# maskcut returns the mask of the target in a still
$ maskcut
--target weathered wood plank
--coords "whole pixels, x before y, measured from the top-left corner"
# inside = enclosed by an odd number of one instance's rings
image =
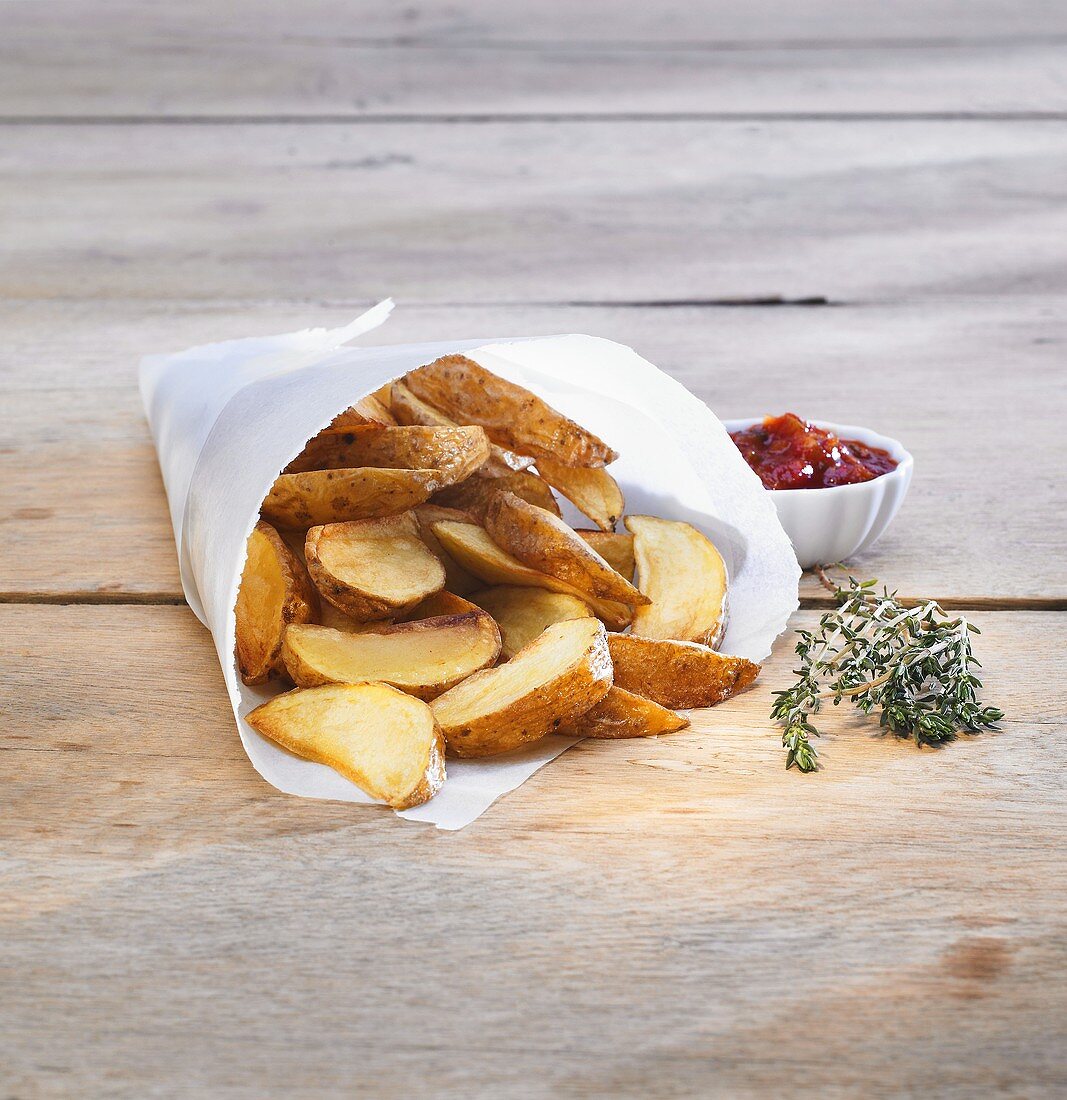
[[[858,572],[879,577],[909,596],[931,595],[971,604],[997,600],[1064,600],[1067,596],[1061,549],[1067,541],[1067,490],[1057,472],[1067,466],[1067,439],[1048,407],[1056,395],[1067,328],[1057,301],[1011,298],[826,309],[631,309],[485,306],[449,307],[401,306],[376,338],[383,342],[583,331],[628,343],[687,385],[724,418],[790,410],[831,421],[866,424],[904,441],[916,457],[916,479],[899,517],[883,540],[854,564]],[[345,322],[362,307],[282,303],[11,303],[0,306],[6,345],[2,379],[8,413],[0,439],[0,469],[5,521],[0,527],[3,588],[9,592],[180,595],[174,550],[161,484],[134,382],[139,355],[234,336]],[[805,581],[805,595],[820,593],[814,582]]]
[[[1010,713],[1004,730],[929,753],[871,736],[871,728],[837,720],[822,745],[827,770],[813,777],[786,772],[765,710],[791,664],[784,640],[756,688],[682,732],[656,741],[583,745],[561,757],[464,832],[443,835],[375,808],[295,800],[274,792],[253,774],[233,732],[209,638],[184,608],[5,608],[0,766],[3,780],[0,994],[5,1087],[13,1094],[300,1091],[398,1093],[432,1090],[435,1095],[890,1095],[903,1093],[1052,1095],[1061,1083],[1067,937],[1062,746],[1067,615],[992,612],[978,617],[989,697]]]
[[[1067,89],[1060,77],[1067,54],[1064,38],[989,39],[979,44],[856,43],[745,45],[677,42],[670,48],[603,43],[538,44],[439,42],[390,44],[331,38],[329,29],[309,34],[295,24],[283,36],[263,35],[249,12],[249,28],[204,40],[202,22],[187,27],[183,36],[163,35],[140,20],[125,26],[101,19],[92,38],[75,35],[34,27],[0,41],[0,117],[178,117],[298,117],[324,115],[347,118],[470,115],[738,113],[863,115],[873,113],[1046,113],[1067,111]],[[302,19],[302,6],[289,11]]]
[[[1067,211],[1059,197],[1067,162],[1061,127],[1054,123],[576,123],[486,125],[11,127],[0,130],[0,205],[5,211],[5,247],[0,254],[0,297],[364,298],[389,292],[410,299],[445,301],[604,301],[824,295],[841,302],[915,295],[1058,294],[1066,285],[1060,243],[1067,234]]]
[[[47,5],[30,0],[6,0],[5,29],[13,41],[45,48],[77,27],[77,37],[92,48],[111,38],[120,47],[148,41],[162,47],[246,44],[280,41],[292,45],[339,40],[353,42],[571,44],[663,45],[787,43],[805,45],[850,41],[866,44],[889,40],[915,44],[1003,42],[1067,34],[1067,15],[1056,0],[1022,0],[1007,6],[1002,0],[901,0],[867,10],[840,0],[811,0],[800,9],[788,0],[755,0],[742,6],[723,0],[662,0],[653,7],[633,0],[589,0],[578,6],[567,0],[541,0],[534,6],[505,5],[492,0],[421,0],[417,6],[380,5],[367,0],[304,0],[297,9],[288,4],[233,0],[221,6],[206,0],[188,0],[180,6],[156,6],[144,0],[111,0],[88,21],[76,0],[52,0]]]

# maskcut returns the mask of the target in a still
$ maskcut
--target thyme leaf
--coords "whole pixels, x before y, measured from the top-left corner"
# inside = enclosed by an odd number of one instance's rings
[[[837,706],[848,700],[864,714],[878,713],[881,727],[899,738],[913,738],[917,746],[936,746],[955,739],[960,734],[996,728],[1004,713],[996,707],[980,705],[976,692],[983,686],[975,671],[980,666],[971,649],[971,635],[980,632],[962,616],[951,617],[933,600],[908,609],[885,587],[879,596],[874,579],[861,582],[850,576],[844,587],[833,584],[821,569],[820,578],[833,592],[837,608],[823,615],[816,631],[799,630],[796,652],[802,661],[793,687],[776,692],[770,718],[783,725],[782,743],[786,751],[786,767],[808,772],[818,769],[818,755],[810,739],[820,734],[813,720],[827,699]]]

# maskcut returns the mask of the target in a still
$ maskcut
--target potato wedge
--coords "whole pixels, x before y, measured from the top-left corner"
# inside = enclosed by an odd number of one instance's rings
[[[309,575],[323,597],[353,619],[364,622],[402,614],[445,585],[445,569],[420,538],[414,515],[410,512],[388,518],[356,521],[312,527],[307,533],[305,551]]]
[[[245,719],[257,732],[300,757],[329,766],[372,796],[397,809],[406,809],[430,800],[445,781],[444,740],[428,704],[383,683],[330,684],[281,694],[249,713]]]
[[[343,632],[357,634],[379,629],[392,624],[392,619],[379,620],[364,622],[355,620],[325,600],[321,600],[319,613],[315,621],[319,625]]]
[[[502,640],[501,656],[508,659],[538,637],[549,626],[568,619],[592,616],[592,611],[585,601],[575,596],[533,587],[503,585],[482,589],[471,594],[471,600],[491,615],[499,626]]]
[[[477,524],[442,521],[433,523],[434,531],[447,552],[465,569],[489,585],[517,585],[545,589],[578,597],[588,603],[596,615],[613,629],[621,629],[631,621],[633,611],[626,605],[612,601],[598,600],[562,581],[529,568],[494,543],[485,530]]]
[[[466,594],[481,586],[480,582],[457,562],[443,547],[433,530],[433,523],[439,520],[453,520],[470,523],[471,517],[465,512],[428,503],[419,506],[413,510],[418,524],[420,535],[432,553],[441,561],[446,573],[446,586],[450,591],[460,595]]]
[[[578,529],[574,532],[583,539],[618,572],[628,581],[632,581],[636,568],[633,545],[634,541],[632,534]]]
[[[366,426],[356,429],[321,432],[306,445],[303,452],[286,469],[285,473],[298,473],[314,469],[350,469],[364,467],[399,469],[436,469],[439,475],[439,488],[467,478],[489,458],[489,444],[483,429],[476,427],[390,427]]]
[[[477,608],[464,614],[439,616],[380,628],[374,632],[348,633],[314,625],[298,625],[286,631],[282,657],[290,676],[298,686],[312,687],[327,683],[383,682],[424,700],[432,699],[475,672],[494,664],[501,650],[501,637],[496,624],[489,614]]]
[[[655,736],[676,731],[690,726],[689,719],[648,699],[614,685],[601,701],[561,731],[570,735],[598,739],[616,739]]]
[[[472,612],[478,612],[482,610],[479,606],[464,597],[444,589],[427,597],[399,619],[400,622],[412,622],[433,617],[462,615]]]
[[[418,398],[401,382],[395,382],[390,389],[390,403],[392,414],[400,424],[445,427],[457,426],[454,421],[432,406]],[[482,472],[490,476],[500,476],[512,471],[527,469],[533,462],[532,458],[515,454],[491,442],[489,459],[482,468]]]
[[[387,403],[383,403],[375,393],[363,398],[336,416],[326,430],[336,430],[349,429],[366,425],[379,425],[388,426],[395,425],[397,421],[388,408]]]
[[[613,659],[616,686],[637,693],[665,707],[686,709],[713,706],[747,688],[760,673],[760,665],[742,658],[720,654],[699,643],[655,639],[622,634],[609,636],[609,648]]]
[[[610,690],[612,673],[604,627],[596,618],[586,617],[553,624],[505,665],[478,672],[433,701],[431,707],[446,739],[448,751],[459,757],[479,757],[499,754],[536,740],[573,721],[599,701]]]
[[[246,684],[260,684],[284,671],[281,654],[284,634],[287,624],[312,622],[318,613],[319,603],[316,592],[302,563],[271,525],[260,520],[247,541],[246,558],[235,607],[236,625],[236,656],[239,673]]]
[[[403,382],[412,393],[458,423],[478,424],[484,427],[493,442],[516,453],[554,460],[565,465],[600,467],[613,461],[619,456],[600,439],[525,389],[501,378],[461,354],[443,357],[404,376]]]
[[[577,535],[563,520],[507,491],[500,491],[493,496],[486,510],[485,527],[494,542],[528,567],[554,577],[595,598],[610,600],[636,606],[649,603],[649,598],[640,592],[614,569],[584,540]]]
[[[395,515],[424,502],[441,486],[440,471],[428,469],[400,469],[358,468],[354,469],[320,470],[279,476],[262,504],[261,513],[267,520],[282,527],[305,528],[315,525]]]
[[[556,515],[560,515],[559,507],[548,484],[537,475],[528,471],[518,471],[491,477],[483,475],[480,470],[476,475],[461,483],[443,489],[434,496],[432,503],[465,511],[477,522],[483,522],[490,501],[495,492],[504,490],[512,492],[519,497]]]
[[[623,515],[625,504],[623,493],[613,477],[604,468],[568,466],[550,459],[540,458],[536,464],[539,475],[605,532],[613,532],[618,519]]]
[[[714,648],[721,639],[727,615],[727,575],[723,559],[712,542],[690,524],[651,516],[631,515],[624,522],[633,535],[639,588],[652,602],[636,609],[631,631],[636,636],[701,642]]]

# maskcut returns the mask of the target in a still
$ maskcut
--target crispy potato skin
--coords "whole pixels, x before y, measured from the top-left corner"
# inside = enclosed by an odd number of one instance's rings
[[[279,475],[260,510],[267,520],[286,528],[306,528],[315,525],[395,515],[425,502],[440,486],[440,476],[437,470],[358,468],[318,471]]]
[[[620,739],[653,736],[674,732],[689,726],[689,719],[652,701],[614,685],[604,698],[562,732],[576,736],[598,739]]]
[[[516,453],[554,460],[565,465],[601,467],[619,457],[607,444],[522,387],[506,381],[460,354],[443,357],[406,375],[402,381],[415,396],[430,404],[458,423],[471,423],[483,426],[493,442]]]
[[[413,622],[418,620],[442,616],[455,616],[483,610],[475,603],[449,590],[443,589],[426,598],[400,618],[400,622]]]
[[[249,539],[245,567],[235,607],[236,625],[236,657],[241,680],[250,685],[263,683],[284,672],[282,645],[287,624],[311,622],[317,617],[319,605],[317,593],[303,565],[274,528],[260,520]],[[254,568],[254,544],[257,540],[261,551],[272,555],[279,574],[281,589],[277,608],[265,608],[258,603],[272,585],[259,581],[248,571]]]
[[[610,565],[628,581],[632,583],[636,567],[632,534],[578,529],[574,532],[588,543]]]
[[[589,617],[556,624],[518,653],[508,664],[479,672],[436,699],[431,706],[445,737],[449,754],[469,758],[497,755],[537,740],[573,722],[605,696],[611,687],[612,671],[604,625]],[[494,679],[529,674],[529,688],[522,696],[500,706],[483,701],[493,691]],[[582,646],[575,653],[572,635]]]
[[[500,491],[492,497],[486,511],[485,526],[493,541],[528,567],[558,579],[598,599],[605,599],[636,606],[649,603],[650,599],[635,588],[561,519],[507,491]]]
[[[487,613],[472,605],[472,610],[458,614],[446,614],[384,626],[371,632],[374,636],[400,639],[417,653],[421,639],[429,635],[439,638],[448,633],[461,634],[468,653],[477,649],[477,659],[470,661],[462,674],[440,681],[428,677],[419,683],[418,669],[407,669],[404,677],[379,675],[374,678],[427,702],[473,674],[494,664],[500,652],[501,642],[499,630],[495,622]],[[335,682],[366,682],[370,677],[349,680],[327,675],[307,659],[300,645],[300,628],[295,631],[286,630],[282,651],[282,658],[292,680],[300,687],[312,687]],[[348,634],[338,631],[349,639],[351,648],[358,650],[365,634]],[[312,630],[325,630],[311,626]]]
[[[477,524],[441,521],[433,524],[434,531],[447,551],[466,569],[487,585],[522,585],[540,588],[575,596],[589,603],[594,613],[613,629],[621,629],[630,623],[633,613],[628,606],[619,602],[597,599],[567,583],[528,567],[494,543],[484,528]]]
[[[538,459],[537,471],[548,483],[605,532],[613,532],[617,522],[625,510],[625,499],[619,485],[605,469],[568,466],[548,459]]]
[[[395,469],[435,469],[438,473],[438,486],[443,487],[465,479],[484,464],[489,456],[489,440],[480,427],[364,426],[345,430],[328,430],[321,432],[308,443],[301,454],[286,469],[285,473],[297,473],[318,469],[352,469],[364,467]]]
[[[336,684],[307,689],[299,688],[279,695],[249,713],[244,720],[257,732],[298,756],[329,766],[373,797],[381,799],[394,809],[406,809],[427,802],[446,781],[443,733],[433,720],[427,704],[382,683],[363,683],[358,685]],[[383,711],[412,716],[411,708],[426,707],[426,716],[415,713],[426,722],[427,733],[421,765],[416,771],[415,782],[396,787],[381,785],[372,779],[358,749],[352,751],[317,728],[315,709],[324,706],[349,707],[353,712],[353,720],[358,721],[361,713],[378,718]]]
[[[401,382],[395,382],[390,389],[390,403],[392,412],[399,424],[446,427],[457,426],[455,422],[431,405],[418,398]],[[533,458],[514,454],[491,442],[489,459],[482,468],[482,472],[489,476],[501,476],[513,471],[525,469],[533,463]]]
[[[312,527],[306,533],[305,552],[309,574],[321,596],[358,623],[403,615],[428,596],[444,587],[446,578],[444,568],[421,539],[414,516],[409,512],[397,516]],[[426,567],[426,583],[410,588],[410,594],[402,599],[378,592],[360,576],[339,576],[331,572],[323,559],[327,540],[381,540],[380,554],[388,554],[391,543]]]
[[[545,509],[556,516],[560,515],[559,507],[547,482],[534,473],[527,471],[516,471],[493,476],[483,476],[481,472],[460,484],[448,487],[435,494],[433,503],[467,512],[476,522],[483,523],[490,502],[497,491],[509,491],[527,502]]]
[[[719,654],[707,646],[696,643],[651,639],[628,635],[609,635],[608,642],[614,665],[616,686],[649,698],[664,707],[686,709],[713,706],[744,690],[754,682],[760,671],[759,665],[744,658]]]

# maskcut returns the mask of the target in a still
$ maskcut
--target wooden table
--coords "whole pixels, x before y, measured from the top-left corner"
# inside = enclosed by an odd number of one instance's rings
[[[100,8],[14,1],[0,9],[0,321],[3,327],[2,553],[0,1094],[32,1096],[1052,1096],[1067,1088],[1067,878],[1064,842],[1067,612],[1064,347],[1067,9],[1055,4],[909,0],[896,4],[562,3],[279,4],[119,1]],[[632,344],[728,417],[786,409],[872,426],[905,440],[916,456],[916,481],[895,526],[854,569],[975,614],[989,698],[1008,712],[1003,731],[922,753],[841,716],[823,742],[820,774],[786,773],[767,705],[792,666],[786,635],[754,690],[672,738],[574,748],[459,834],[440,833],[382,810],[285,798],[257,778],[237,742],[210,639],[183,604],[162,488],[133,380],[139,354],[234,336],[341,322],[386,293],[401,303],[382,340],[589,332]],[[796,626],[814,621],[826,595],[807,578]]]

